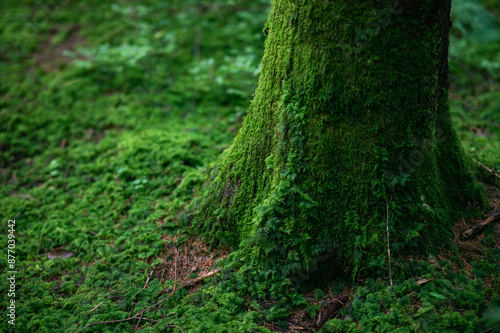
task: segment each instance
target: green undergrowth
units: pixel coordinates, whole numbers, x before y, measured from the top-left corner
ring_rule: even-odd
[[[420,287],[414,279],[402,281],[396,280],[394,290],[396,301],[394,299],[391,287],[384,281],[370,280],[365,282],[365,286],[358,288],[356,295],[349,309],[341,312],[341,319],[330,320],[323,328],[323,332],[482,332],[484,328],[494,328],[497,332],[499,323],[498,312],[500,310],[498,294],[498,283],[494,286],[485,287],[481,279],[467,279],[465,270],[458,273],[450,272],[449,262],[443,261],[436,266],[430,266],[425,269],[430,272],[422,276],[435,279]],[[496,294],[494,301],[496,305],[484,311],[484,300],[491,293]],[[483,311],[483,315],[477,315]]]
[[[186,332],[269,332],[271,327],[284,330],[292,324],[285,319],[297,310],[306,309],[305,320],[314,321],[321,308],[304,295],[311,287],[338,294],[349,284],[354,291],[352,304],[324,326],[324,331],[366,331],[437,332],[499,330],[499,252],[493,248],[498,236],[489,226],[482,239],[483,255],[467,258],[473,270],[456,272],[446,260],[405,264],[401,259],[393,270],[396,298],[394,303],[383,264],[377,273],[382,279],[315,283],[307,273],[290,279],[244,267],[235,253],[219,264],[225,268],[214,278],[208,278],[197,292],[185,287],[169,295],[176,284],[174,276],[161,277],[161,267],[173,264],[168,249],[176,247],[181,251],[189,242],[190,218],[183,210],[208,177],[206,170],[233,140],[257,83],[264,40],[262,31],[268,10],[268,1],[114,1],[1,1],[0,5],[0,78],[0,213],[1,219],[0,332],[76,332],[93,323],[125,319],[167,297],[160,307],[144,312],[142,321],[133,320],[87,327],[82,332],[180,332],[176,325]],[[491,17],[479,2],[457,0],[456,22],[464,25],[453,34],[451,54],[453,94],[451,100],[455,124],[466,150],[480,162],[493,169],[500,170],[498,72],[493,69],[500,64],[496,17],[479,21],[485,26],[466,21],[478,13]],[[16,328],[7,323],[8,285],[7,247],[8,219],[15,219]],[[67,259],[48,259],[47,253],[62,248],[75,254]],[[477,40],[476,29],[487,29],[490,40]],[[414,278],[435,278],[419,288]],[[494,177],[485,171],[481,179],[494,184]],[[472,13],[468,19],[458,4]],[[458,265],[461,253],[454,253]],[[152,268],[157,269],[148,280]]]

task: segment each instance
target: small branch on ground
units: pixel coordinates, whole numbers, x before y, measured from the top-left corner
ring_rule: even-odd
[[[140,322],[142,318],[142,312],[141,314],[136,325],[135,330],[137,330],[139,326]]]
[[[435,279],[433,278],[429,278],[427,279],[421,279],[417,281],[416,281],[419,286],[421,286]],[[413,291],[408,295],[411,296],[415,295],[416,291]]]
[[[144,290],[147,286],[148,288],[148,284],[150,280],[150,278],[151,278],[153,274],[155,269],[153,268],[150,273],[143,288]]]
[[[497,213],[491,216],[477,224],[473,227],[465,231],[462,235],[463,238],[469,238],[476,232],[482,229],[489,224],[499,217],[500,217],[500,212]]]
[[[182,285],[177,288],[178,289],[173,289],[171,293],[168,296],[147,308],[135,314],[134,317],[137,317],[138,315],[142,315],[143,313],[156,306],[162,303],[168,299],[178,290],[184,286]]]
[[[472,160],[482,167],[492,174],[498,178],[500,178],[500,175],[493,170],[489,168],[485,165],[475,159]]]
[[[220,272],[221,270],[221,268],[219,268],[215,270],[201,276],[197,278],[187,282],[185,285],[186,287],[192,286],[203,280],[216,274]]]
[[[85,315],[87,316],[89,315],[100,306],[105,302],[103,301],[96,306],[88,313]]]
[[[388,253],[389,269],[389,275],[390,283],[394,300],[395,304],[396,303],[396,299],[392,278],[391,258],[390,249],[389,227],[389,208],[388,199],[386,199],[387,207],[386,227],[387,239],[387,249]],[[392,200],[392,196],[391,194],[391,198]]]
[[[163,277],[166,269],[164,269],[163,268],[162,273],[160,280],[160,284],[163,284]]]
[[[420,286],[425,284],[433,280],[435,278],[431,278],[427,279],[422,279],[417,281],[417,284]]]
[[[52,291],[48,292],[55,298],[57,304],[58,304],[58,300],[54,293]]]
[[[160,304],[168,299],[178,290],[184,286],[182,284],[179,288],[172,290],[172,292],[166,297],[160,301],[141,311],[132,316],[130,314],[129,317],[125,319],[109,321],[99,322],[88,325],[84,327],[80,330],[76,332],[76,333],[80,332],[86,328],[102,324],[107,324],[114,323],[123,322],[135,319],[148,321],[153,322],[159,322],[158,320],[154,320],[142,317],[142,314],[152,308]],[[175,325],[169,325],[164,327],[174,327],[179,329],[183,332],[182,328],[179,327]]]

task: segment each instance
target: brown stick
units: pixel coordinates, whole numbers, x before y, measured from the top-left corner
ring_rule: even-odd
[[[55,299],[58,305],[58,300],[54,293],[51,291],[50,290],[50,294],[52,294],[52,295]]]
[[[90,314],[100,306],[102,305],[104,301],[103,301],[96,306],[88,313],[85,315],[88,316]]]
[[[491,173],[495,176],[499,178],[500,178],[500,175],[493,170],[489,168],[480,162],[474,159],[472,160],[482,167]]]
[[[175,292],[183,286],[180,286],[179,288],[172,290],[172,292],[166,297],[160,301],[141,311],[132,316],[127,317],[126,319],[107,321],[94,323],[86,326],[82,328],[79,332],[80,332],[84,329],[93,326],[103,324],[115,323],[128,321],[134,319],[135,319],[158,322],[158,320],[154,320],[146,318],[142,318],[142,314],[148,310],[165,301],[171,297]],[[179,327],[175,325],[169,325],[165,327],[174,327],[179,328],[183,333],[183,330]]]
[[[160,284],[162,284],[164,274],[166,269],[164,269],[163,268],[162,273],[160,280]]]
[[[389,273],[390,283],[394,300],[395,304],[396,302],[396,298],[395,294],[394,289],[392,278],[391,259],[390,251],[390,247],[389,228],[389,208],[388,201],[386,198],[387,208],[386,226],[387,240],[387,247],[389,266]],[[392,200],[392,196],[391,194],[391,198]]]
[[[170,295],[166,297],[160,301],[145,309],[139,312],[133,316],[129,316],[129,317],[125,319],[108,321],[94,323],[86,326],[82,328],[79,332],[86,328],[97,325],[104,324],[123,322],[135,319],[144,320],[152,322],[159,322],[158,320],[154,320],[146,318],[142,318],[142,314],[146,311],[168,299],[177,290],[173,290]],[[164,327],[175,327],[179,329],[184,333],[184,331],[179,326],[173,325],[169,325]]]
[[[500,217],[500,212],[491,216],[477,224],[473,227],[467,230],[462,234],[463,238],[468,238],[472,236],[475,232],[480,230],[482,229],[490,223],[494,221],[497,217]]]
[[[160,301],[141,311],[142,312],[135,313],[137,314],[133,316],[136,317],[139,315],[143,315],[141,314],[148,310],[165,301],[173,295],[174,293],[175,292],[182,287],[184,286],[182,284],[179,288],[175,289],[173,289],[171,293],[166,297]]]
[[[177,282],[177,264],[178,252],[176,247],[175,249],[174,266],[174,289],[176,288]]]
[[[208,273],[197,278],[187,282],[185,285],[186,286],[192,286],[201,281],[218,273],[221,271],[221,268],[219,268],[215,270]]]
[[[143,288],[144,289],[147,287],[151,277],[152,277],[152,276],[154,272],[154,268],[153,268],[150,273],[145,284]]]
[[[429,282],[435,278],[430,278],[428,279],[422,279],[417,281],[417,284],[420,286],[425,284]]]
[[[141,314],[135,328],[135,330],[137,330],[139,325],[142,318],[142,312]]]
[[[166,297],[154,304],[143,310],[128,318],[120,320],[107,321],[103,322],[94,323],[86,326],[77,332],[81,332],[84,329],[89,327],[101,324],[105,324],[122,322],[127,321],[134,319],[158,322],[155,320],[148,319],[146,318],[142,318],[142,314],[152,308],[162,303],[171,297],[176,291],[185,286],[193,285],[221,271],[221,267],[217,269],[195,279],[185,284],[173,289],[171,293]],[[174,327],[179,329],[183,333],[184,333],[181,327],[174,325],[169,325],[165,327]]]

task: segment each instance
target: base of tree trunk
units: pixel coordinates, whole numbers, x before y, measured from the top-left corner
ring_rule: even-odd
[[[450,243],[455,220],[466,205],[480,205],[482,200],[451,122],[448,101],[448,40],[450,1],[333,2],[316,0],[298,4],[293,1],[274,1],[266,29],[268,33],[259,84],[242,128],[232,146],[223,153],[213,171],[214,176],[206,186],[197,206],[194,221],[213,244],[223,243],[236,245],[245,263],[300,279],[302,274],[325,273],[337,275],[385,265],[387,258],[386,230],[388,225],[392,253],[431,252]]]

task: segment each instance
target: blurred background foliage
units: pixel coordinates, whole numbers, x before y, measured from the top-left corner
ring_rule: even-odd
[[[500,0],[490,0],[482,2],[478,0],[452,1],[452,19],[453,25],[450,31],[450,48],[449,52],[451,89],[450,93],[452,112],[457,129],[465,149],[475,157],[497,170],[500,170],[500,85],[500,22],[498,18],[500,7]]]

